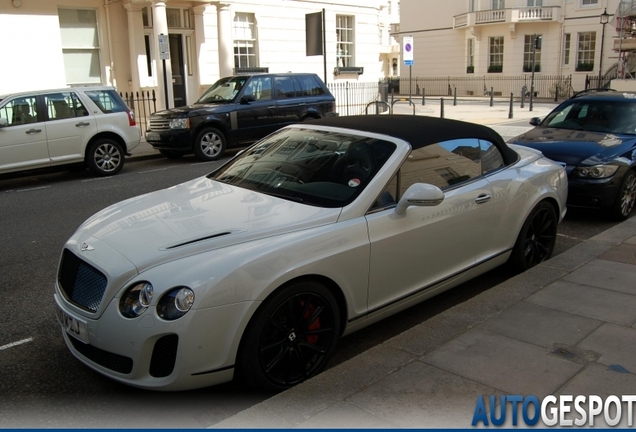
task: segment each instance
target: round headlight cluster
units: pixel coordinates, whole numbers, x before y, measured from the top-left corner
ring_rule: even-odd
[[[174,320],[179,318],[186,314],[193,306],[195,297],[193,291],[186,287],[177,287],[165,294],[159,301],[157,305],[157,313],[162,319],[169,320]]]
[[[175,119],[172,119],[169,124],[170,129],[187,129],[190,127],[190,123],[189,118],[179,118]]]
[[[120,303],[120,310],[123,316],[130,318],[134,318],[139,316],[144,313],[151,304],[154,292],[152,285],[147,282],[140,282],[128,289],[121,298]]]

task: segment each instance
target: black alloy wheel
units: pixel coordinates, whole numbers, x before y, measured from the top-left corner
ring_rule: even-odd
[[[615,201],[613,205],[610,209],[610,214],[615,220],[622,221],[627,219],[633,210],[636,198],[636,171],[630,170],[624,177]]]
[[[340,318],[337,302],[329,290],[319,283],[311,281],[303,281],[289,285],[264,302],[253,318],[245,334],[237,361],[238,372],[248,384],[273,390],[281,390],[289,388],[306,380],[322,371],[336,346],[340,333]]]
[[[510,258],[510,264],[518,271],[524,271],[535,266],[551,257],[555,245],[556,239],[558,219],[554,207],[547,202],[543,201],[534,208],[525,222],[517,239]]]

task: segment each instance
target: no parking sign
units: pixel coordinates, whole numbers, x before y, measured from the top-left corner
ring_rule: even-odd
[[[403,57],[405,66],[412,66],[414,62],[413,53],[413,37],[408,36],[410,37],[404,37],[403,40]]]

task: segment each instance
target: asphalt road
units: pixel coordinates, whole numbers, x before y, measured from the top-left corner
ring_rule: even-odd
[[[58,258],[64,243],[80,223],[100,209],[127,198],[171,186],[209,172],[220,162],[198,163],[192,156],[175,161],[162,158],[129,162],[118,176],[101,179],[95,178],[87,171],[76,173],[64,171],[42,172],[0,176],[0,316],[0,427],[41,428],[62,427],[197,428],[210,426],[272,395],[267,393],[259,393],[232,383],[206,389],[175,393],[150,392],[118,384],[88,369],[69,353],[61,337],[54,313],[53,288]],[[507,270],[501,268],[341,340],[330,366],[334,366],[491,287],[511,276]],[[555,255],[615,225],[598,213],[589,211],[570,211],[560,228]]]

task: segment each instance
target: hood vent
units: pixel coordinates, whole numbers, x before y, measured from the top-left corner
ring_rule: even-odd
[[[212,234],[207,236],[196,238],[183,242],[162,248],[162,250],[171,250],[179,248],[188,245],[225,236],[238,233],[245,230],[231,230]]]

